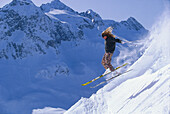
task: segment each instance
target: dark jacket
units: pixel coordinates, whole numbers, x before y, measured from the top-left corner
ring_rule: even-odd
[[[115,49],[116,42],[121,43],[121,40],[120,39],[116,39],[113,37],[107,37],[105,41],[105,52],[109,53],[113,53]]]

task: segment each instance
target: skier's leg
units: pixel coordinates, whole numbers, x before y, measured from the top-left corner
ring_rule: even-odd
[[[114,71],[114,69],[112,65],[111,66],[111,62],[113,54],[114,53],[108,53],[106,60],[106,64],[108,68],[112,71]]]
[[[102,60],[102,64],[106,70],[107,69],[109,68],[112,72],[114,70],[113,66],[111,64],[111,60],[113,53],[105,53]]]
[[[105,53],[102,59],[102,62],[101,62],[105,69],[107,69],[106,64],[105,66],[106,62],[106,59],[107,53]]]

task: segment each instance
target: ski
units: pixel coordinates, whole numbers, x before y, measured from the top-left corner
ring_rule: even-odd
[[[108,73],[103,75],[103,74],[95,78],[90,81],[87,82],[83,84],[80,85],[85,86],[100,78],[106,75],[111,73],[112,72],[108,72]],[[115,69],[113,72],[120,68],[125,66],[129,64],[127,63],[124,64],[116,68]]]
[[[131,68],[130,70],[128,70],[122,73],[116,75],[108,79],[107,79],[104,81],[94,86],[89,87],[92,88],[94,88],[107,82],[119,76],[132,70]]]

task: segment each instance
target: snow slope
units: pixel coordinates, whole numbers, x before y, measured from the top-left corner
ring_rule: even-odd
[[[134,70],[112,81],[89,98],[82,98],[74,105],[67,111],[66,110],[65,114],[93,114],[91,113],[98,114],[137,114],[141,113],[144,114],[168,114],[170,111],[170,102],[169,104],[170,98],[169,96],[170,90],[169,86],[170,82],[170,31],[169,33],[170,27],[170,10],[169,10],[160,17],[164,17],[154,26],[149,38],[151,41],[150,46],[146,50],[142,56],[142,57],[137,60],[129,69],[133,69]]]

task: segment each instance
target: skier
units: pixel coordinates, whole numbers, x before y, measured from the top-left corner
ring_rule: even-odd
[[[109,27],[104,31],[102,33],[102,38],[105,39],[105,53],[102,59],[102,64],[106,70],[104,73],[105,74],[109,72],[115,71],[114,70],[114,68],[111,64],[111,59],[113,55],[115,48],[116,42],[124,44],[124,42],[119,39],[117,39],[116,40],[115,35],[112,34],[113,27]]]

